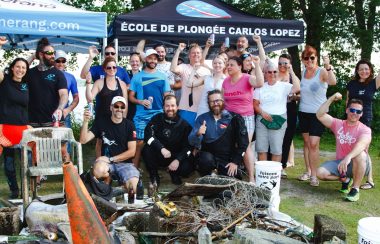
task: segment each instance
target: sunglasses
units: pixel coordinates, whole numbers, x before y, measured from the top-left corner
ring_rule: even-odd
[[[271,73],[275,74],[278,72],[276,71],[267,71],[268,74],[273,74]]]
[[[210,104],[219,104],[223,102],[223,100],[221,99],[215,99],[217,100],[209,101]]]
[[[119,109],[124,110],[125,108],[125,106],[122,106],[114,105],[112,106],[116,109]]]
[[[349,112],[352,113],[358,114],[358,115],[362,114],[363,111],[361,110],[356,109],[352,108],[349,108]]]
[[[62,64],[66,63],[66,60],[56,60],[55,63],[64,63]]]
[[[107,66],[106,69],[109,70],[114,69],[115,70],[118,68],[115,66]]]
[[[55,55],[55,51],[44,51],[42,52],[46,55]]]
[[[305,56],[307,57],[303,57],[304,62],[305,61],[308,61],[309,59],[313,61],[314,61],[316,57],[314,56],[309,56],[311,57]]]
[[[289,63],[287,62],[278,62],[278,65],[281,66],[285,66]]]
[[[106,57],[107,56],[112,55],[113,56],[117,53],[113,52],[105,52]]]

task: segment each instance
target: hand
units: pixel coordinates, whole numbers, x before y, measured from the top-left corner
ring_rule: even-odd
[[[53,115],[56,114],[57,116],[58,121],[60,121],[62,117],[63,113],[63,111],[62,110],[58,108],[58,109],[55,110],[53,114]]]
[[[330,60],[328,55],[323,55],[325,56],[322,56],[323,63],[325,68],[327,69],[330,68]]]
[[[85,109],[84,112],[83,117],[83,121],[86,122],[90,121],[92,117],[92,113],[87,109]]]
[[[258,35],[254,35],[252,36],[253,42],[254,40],[256,44],[261,42],[261,37]]]
[[[63,109],[62,113],[63,111],[63,118],[67,118],[65,117],[70,114],[70,110],[68,108],[64,108],[66,109]]]
[[[200,135],[204,135],[205,134],[207,129],[206,122],[207,121],[203,121],[203,123],[200,127],[197,134]]]
[[[337,91],[334,95],[334,101],[338,101],[342,99],[342,94],[338,92]]]
[[[212,41],[209,37],[206,42],[206,43],[205,47],[210,48],[212,45],[213,47]]]
[[[256,65],[259,65],[260,64],[260,60],[259,56],[257,56],[251,55],[252,62]]]
[[[0,47],[7,43],[8,41],[5,36],[0,36]]]
[[[92,59],[96,57],[99,53],[99,52],[96,47],[97,46],[90,46],[89,49],[89,54]]]
[[[179,165],[179,161],[176,159],[174,160],[169,164],[168,169],[171,171],[176,171],[178,169]]]
[[[181,52],[186,48],[186,44],[184,43],[179,43],[178,50],[182,51]]]
[[[161,154],[162,154],[164,158],[170,158],[171,156],[171,152],[165,148],[162,148],[161,150]]]
[[[293,64],[289,63],[287,65],[288,72],[291,74],[294,73],[293,70],[292,65]]]
[[[228,173],[227,171],[228,176],[232,176],[231,177],[236,175],[237,173],[238,166],[235,163],[231,162],[232,163],[228,163],[225,167],[226,168],[228,168]]]
[[[140,100],[140,105],[142,105],[147,108],[149,109],[151,104],[149,100],[145,99],[144,100]]]
[[[272,118],[271,115],[265,112],[262,112],[261,115],[264,119],[270,122],[272,122]]]
[[[347,170],[347,167],[351,161],[351,158],[350,157],[346,157],[339,163],[338,168],[338,170],[340,174],[346,174]]]

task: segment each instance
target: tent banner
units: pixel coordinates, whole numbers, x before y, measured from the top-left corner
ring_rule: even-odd
[[[43,11],[39,12],[33,11],[28,11],[12,10],[0,8],[0,33],[39,35],[59,35],[66,36],[89,37],[107,37],[106,22],[106,13],[84,12],[52,12]]]

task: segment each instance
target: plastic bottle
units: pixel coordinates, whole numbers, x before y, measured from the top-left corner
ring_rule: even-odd
[[[148,108],[148,109],[152,109],[153,99],[153,97],[151,96],[149,96],[148,99],[150,103],[149,107]]]
[[[137,185],[136,194],[136,199],[139,200],[143,200],[144,196],[144,188],[142,179],[142,175],[140,174],[139,180]]]
[[[230,46],[230,42],[229,37],[226,37],[225,39],[224,46],[227,48],[231,47]]]
[[[212,244],[211,233],[207,227],[207,224],[206,219],[202,219],[201,222],[202,227],[198,230],[198,244]]]
[[[209,38],[210,38],[211,44],[214,45],[215,43],[215,34],[211,34]]]

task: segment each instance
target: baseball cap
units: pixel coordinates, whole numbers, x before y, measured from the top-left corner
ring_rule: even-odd
[[[57,50],[55,54],[55,60],[59,60],[57,59],[62,58],[67,59],[66,56],[67,58],[67,54],[62,50]]]
[[[111,105],[113,105],[118,102],[121,102],[125,104],[126,106],[126,101],[124,97],[120,96],[117,96],[113,97],[113,98],[111,102]]]
[[[152,49],[148,49],[145,53],[145,57],[147,57],[154,54],[155,55],[158,57],[159,57],[158,52],[157,54],[156,50]]]

